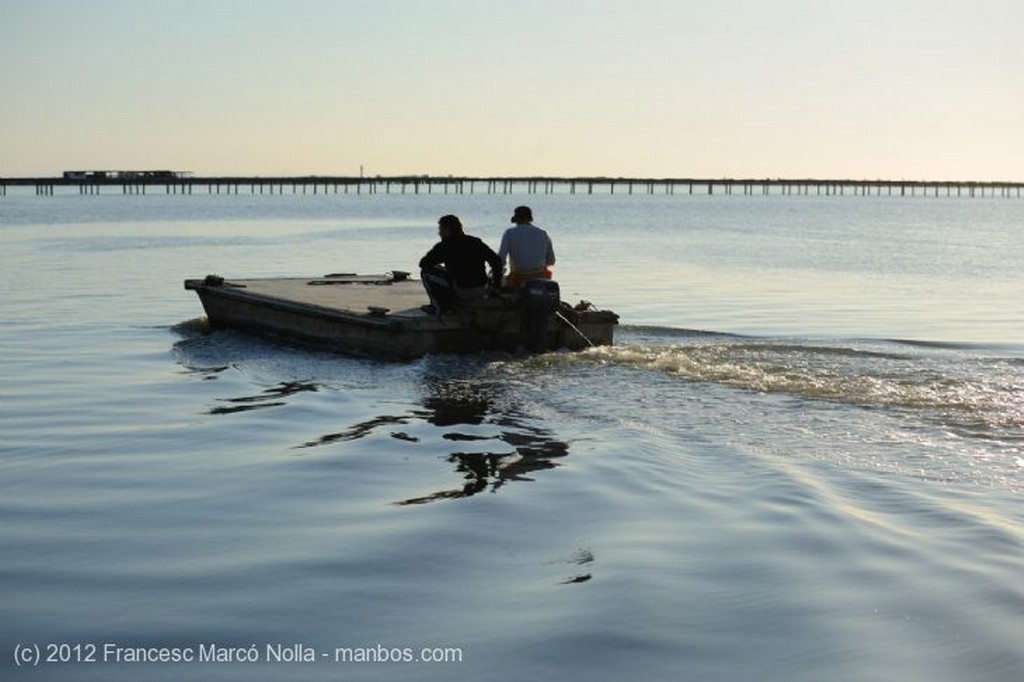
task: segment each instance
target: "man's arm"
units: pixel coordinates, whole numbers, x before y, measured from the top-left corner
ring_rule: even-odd
[[[481,254],[484,260],[490,265],[492,272],[492,280],[495,287],[500,288],[502,281],[503,270],[504,268],[502,259],[483,241],[479,240]]]
[[[499,259],[502,270],[503,269],[510,249],[508,229],[502,237],[497,255]]]
[[[442,249],[443,242],[438,242],[435,246],[430,249],[427,254],[422,257],[419,263],[419,267],[422,268],[438,265],[446,261]]]

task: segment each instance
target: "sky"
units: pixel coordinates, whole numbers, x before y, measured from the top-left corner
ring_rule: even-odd
[[[66,170],[169,169],[203,175],[397,175],[801,178],[1024,181],[1024,2],[1017,0],[316,0],[0,0],[0,177],[51,176]]]

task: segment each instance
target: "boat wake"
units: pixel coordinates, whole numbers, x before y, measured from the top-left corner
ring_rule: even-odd
[[[620,346],[592,348],[579,356],[589,361],[649,370],[695,382],[704,382],[747,391],[783,394],[812,400],[875,408],[923,411],[947,427],[978,435],[991,429],[1018,430],[1024,426],[1024,369],[1016,358],[993,357],[957,347],[884,341],[854,341],[850,342],[760,338],[653,328],[627,328]]]

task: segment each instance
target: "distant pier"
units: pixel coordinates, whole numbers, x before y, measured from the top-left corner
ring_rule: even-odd
[[[372,177],[330,176],[242,176],[202,177],[167,171],[67,173],[61,177],[0,178],[0,197],[7,196],[10,187],[33,187],[37,196],[53,196],[58,188],[84,195],[119,193],[127,195],[154,193],[191,195],[196,193],[215,194],[508,194],[640,194],[846,196],[1020,197],[1024,182],[988,181],[928,181],[825,179],[551,177],[378,176]]]

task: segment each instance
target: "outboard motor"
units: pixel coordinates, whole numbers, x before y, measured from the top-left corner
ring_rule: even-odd
[[[522,286],[523,310],[525,333],[525,346],[532,352],[542,352],[546,347],[546,340],[550,316],[558,309],[560,302],[560,292],[558,282],[544,279],[526,281]]]

